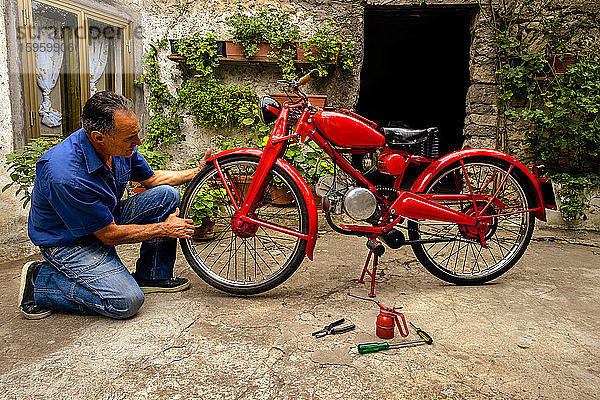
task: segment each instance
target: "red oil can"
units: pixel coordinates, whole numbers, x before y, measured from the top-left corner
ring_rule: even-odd
[[[376,334],[379,338],[386,339],[390,339],[394,337],[395,326],[397,326],[401,336],[403,337],[407,337],[409,333],[408,327],[404,315],[394,307],[387,307],[375,300],[365,298],[349,293],[348,294],[349,296],[363,300],[375,302],[379,306],[380,312],[376,320]],[[399,323],[401,319],[402,323]]]
[[[394,332],[396,324],[402,337],[408,336],[409,331],[403,314],[393,309],[380,308],[380,313],[377,318],[376,323],[376,334],[379,338],[386,339],[390,339],[394,337]],[[398,317],[402,320],[402,326],[400,321]]]

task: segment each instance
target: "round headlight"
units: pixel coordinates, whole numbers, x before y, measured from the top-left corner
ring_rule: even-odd
[[[259,106],[259,116],[262,122],[266,124],[272,123],[276,120],[280,113],[282,108],[278,101],[268,96],[264,96],[261,100]]]

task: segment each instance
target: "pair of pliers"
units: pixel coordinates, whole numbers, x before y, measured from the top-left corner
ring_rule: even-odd
[[[333,327],[343,324],[346,320],[343,318],[334,322],[324,327],[323,329],[316,332],[312,333],[312,336],[319,338],[324,336],[329,335],[339,334],[351,331],[356,328],[354,324],[348,325],[344,327],[338,328]]]

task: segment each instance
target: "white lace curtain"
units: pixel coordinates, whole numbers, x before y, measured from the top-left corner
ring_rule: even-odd
[[[41,123],[47,126],[51,127],[60,126],[62,119],[62,115],[59,111],[52,107],[50,95],[55,86],[62,66],[64,45],[62,39],[55,37],[55,29],[40,29],[34,37],[35,58],[36,66],[36,77],[37,83],[42,91],[43,100],[39,107],[38,112],[42,119]]]
[[[90,96],[94,95],[97,89],[96,84],[101,77],[105,70],[108,57],[109,41],[104,35],[98,35],[98,38],[90,38],[89,45],[89,56],[90,78]]]

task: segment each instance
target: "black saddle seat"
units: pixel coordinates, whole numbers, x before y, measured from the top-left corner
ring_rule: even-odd
[[[433,127],[425,129],[413,129],[401,128],[383,127],[382,130],[385,136],[386,142],[389,145],[409,145],[421,143],[427,140],[430,134],[438,132],[438,127]]]

